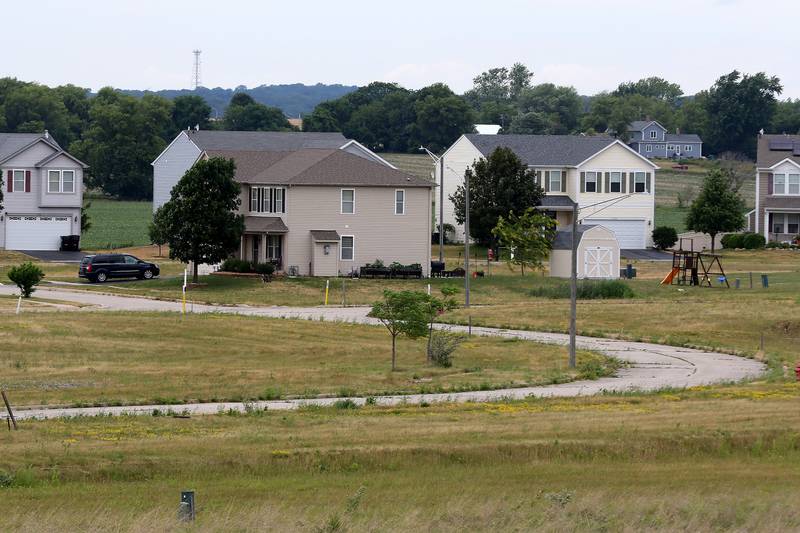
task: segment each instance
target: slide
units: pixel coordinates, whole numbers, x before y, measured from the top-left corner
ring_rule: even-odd
[[[680,269],[678,267],[674,267],[669,274],[667,274],[660,284],[664,285],[671,284],[675,276],[679,273]]]

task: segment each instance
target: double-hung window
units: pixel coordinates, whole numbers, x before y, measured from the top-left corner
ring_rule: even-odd
[[[394,211],[396,215],[401,215],[405,214],[405,190],[399,189],[395,191],[395,211]]]
[[[658,137],[658,132],[655,130],[651,130],[650,133],[650,138],[653,139],[657,139]]]
[[[585,172],[585,192],[598,192],[598,172]]]
[[[796,235],[800,233],[800,214],[786,214],[787,224],[786,233],[793,235]]]
[[[354,236],[341,236],[340,245],[340,259],[343,261],[352,261],[354,257]]]
[[[652,152],[652,146],[651,144],[647,144],[646,147],[646,152]]]
[[[250,206],[250,211],[256,213],[285,213],[285,189],[280,187],[255,187],[251,187]]]
[[[614,193],[614,192],[618,193],[622,191],[622,172],[610,172],[609,179],[609,192]]]
[[[685,145],[684,148],[685,151],[688,152],[692,151],[692,146],[690,145]]]
[[[75,193],[75,178],[73,170],[48,170],[47,175],[47,193]]]
[[[634,191],[632,192],[639,193],[647,193],[646,172],[634,172]]]
[[[786,174],[775,174],[773,181],[773,194],[780,195],[786,194]]]
[[[13,170],[13,175],[12,192],[25,192],[25,170]]]
[[[788,174],[787,179],[787,194],[792,195],[800,195],[800,174]]]
[[[341,214],[354,214],[355,206],[355,193],[354,189],[341,189]]]
[[[562,173],[560,170],[552,170],[548,171],[549,191],[554,192],[560,192],[562,189],[561,181]]]

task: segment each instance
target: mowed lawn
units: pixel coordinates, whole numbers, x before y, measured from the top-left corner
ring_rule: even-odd
[[[82,250],[100,250],[149,245],[148,226],[152,219],[152,201],[122,201],[103,199],[90,199],[91,205],[87,212],[92,225],[86,233],[82,235],[81,246]]]
[[[785,384],[754,388],[728,387],[653,394],[456,405],[305,409],[295,412],[253,412],[248,415],[219,415],[186,419],[167,417],[78,418],[22,423],[19,432],[0,431],[0,495],[4,504],[0,528],[6,531],[183,531],[175,516],[181,490],[195,489],[198,512],[192,531],[729,531],[797,531],[800,525],[800,386]]]
[[[385,328],[332,322],[300,321],[224,315],[190,315],[185,317],[172,313],[42,312],[14,315],[9,307],[0,324],[0,370],[0,381],[16,405],[99,405],[269,399],[292,397],[338,396],[487,389],[569,381],[582,375],[582,367],[613,369],[614,363],[599,354],[581,352],[578,370],[569,370],[565,347],[498,338],[472,337],[456,350],[452,368],[435,367],[425,362],[425,340],[398,340],[398,371],[390,371],[391,338]]]

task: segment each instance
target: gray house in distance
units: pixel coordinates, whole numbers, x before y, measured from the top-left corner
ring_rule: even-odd
[[[628,128],[629,140],[627,144],[641,155],[650,158],[667,158],[676,157],[689,159],[702,157],[702,139],[695,134],[668,133],[666,128],[655,120],[633,121]]]

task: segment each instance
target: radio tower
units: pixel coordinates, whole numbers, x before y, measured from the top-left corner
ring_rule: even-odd
[[[194,62],[192,82],[192,88],[197,89],[201,84],[200,58],[201,50],[196,49],[193,50],[194,58]]]

